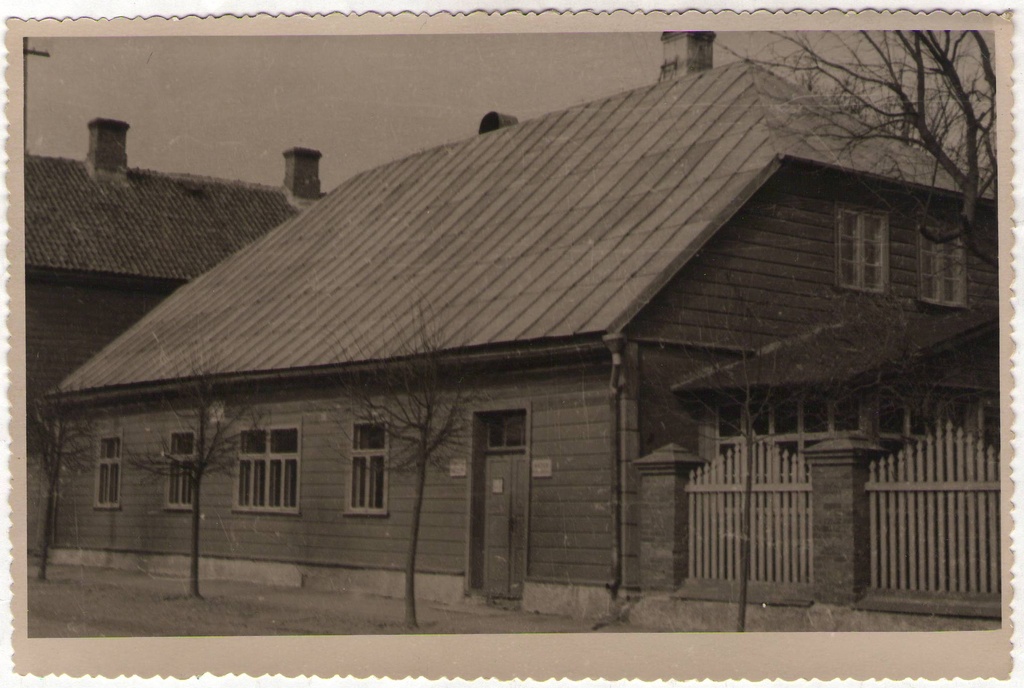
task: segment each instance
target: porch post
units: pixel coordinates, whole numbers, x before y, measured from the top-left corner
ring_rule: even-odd
[[[706,463],[706,461],[674,444],[669,444],[634,462],[640,481],[640,585],[643,590],[669,590],[677,588],[686,577],[688,564],[688,510],[684,488],[693,469]]]
[[[805,450],[804,455],[809,466],[812,486],[812,550],[814,599],[820,603],[849,604],[860,598],[868,587],[870,578],[870,543],[868,498],[865,488],[867,482],[870,462],[884,453],[884,449],[866,438],[854,436],[823,441]]]

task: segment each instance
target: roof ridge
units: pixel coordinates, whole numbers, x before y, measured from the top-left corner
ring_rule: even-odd
[[[284,194],[284,187],[243,180],[179,172],[170,172],[139,167],[128,167],[127,172],[138,175],[164,178],[175,181],[190,181],[249,189]],[[86,161],[69,157],[44,155],[28,153],[25,157],[26,161],[33,159],[53,161],[72,164],[83,167],[86,165]]]

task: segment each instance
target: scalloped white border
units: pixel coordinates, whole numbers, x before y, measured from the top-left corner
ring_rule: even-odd
[[[350,13],[442,12],[571,11],[739,10],[817,10],[838,9],[984,11],[1000,12],[1011,9],[1011,1],[979,0],[973,3],[918,0],[879,4],[808,0],[800,3],[696,2],[689,6],[657,5],[647,2],[614,2],[597,0],[550,3],[527,0],[516,2],[468,2],[464,0],[413,2],[398,0],[352,0],[342,3],[325,0],[215,0],[4,0],[3,17],[37,18],[147,16],[200,16],[345,12]],[[119,678],[22,677],[13,673],[10,615],[11,591],[11,553],[8,545],[0,555],[0,600],[4,609],[0,632],[0,686],[125,686],[194,685],[239,688],[253,686],[348,686],[397,685],[412,687],[441,685],[462,686],[537,685],[537,681],[454,680],[433,682],[425,680],[288,678],[268,675],[262,678],[205,676],[194,680]],[[1021,122],[1024,117],[1024,79],[1015,78],[1012,85],[1014,130],[1013,225],[1018,228],[1024,218],[1024,176],[1024,139]],[[1012,405],[1015,415],[1013,430],[1018,439],[1024,431],[1024,396],[1020,391],[1022,379],[1019,369],[1023,354],[1018,350],[1012,358],[1014,383]],[[10,443],[10,417],[6,376],[0,383],[0,441],[5,448]],[[0,470],[0,523],[9,523],[10,473],[6,454]],[[1012,685],[1024,680],[1024,648],[1019,629],[1014,634]],[[1015,484],[1013,499],[1014,515],[1013,550],[1019,552],[1024,540],[1020,531],[1020,509],[1024,500],[1020,484]],[[1016,20],[1012,53],[1014,65],[1024,65],[1024,22]],[[1015,270],[1011,302],[1015,308],[1011,323],[1015,343],[1020,347],[1021,316],[1016,312],[1019,277]],[[6,222],[8,199],[5,186],[0,193],[0,220],[3,224],[2,253],[6,273]],[[1015,600],[1020,593],[1024,565],[1018,557],[1012,568]],[[1020,476],[1022,440],[1014,439],[1013,477]],[[5,290],[0,301],[0,325],[7,336],[8,301]],[[1024,622],[1020,603],[1012,605],[1011,621],[1017,630]],[[1024,248],[1018,240],[1012,249],[1013,265],[1020,265],[1024,255]],[[546,684],[608,685],[609,681],[562,681],[546,681]],[[807,685],[860,685],[850,681],[798,681]],[[5,359],[10,350],[5,335],[0,343]],[[7,110],[7,90],[5,81],[0,105]],[[6,146],[0,152],[4,173],[7,168]],[[7,65],[6,49],[0,40],[0,59]],[[878,685],[904,685],[912,682],[880,681]],[[1016,75],[1024,76],[1024,67],[1017,67]],[[636,684],[640,681],[620,681],[619,685]],[[7,121],[5,117],[3,135],[6,144]]]

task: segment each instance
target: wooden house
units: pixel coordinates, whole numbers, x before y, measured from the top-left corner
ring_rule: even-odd
[[[84,161],[27,154],[25,162],[25,273],[27,397],[31,400],[56,388],[62,379],[102,349],[183,284],[293,216],[319,196],[318,152],[299,148],[286,152],[286,181],[282,188],[180,174],[170,174],[128,167],[126,122],[99,118],[89,122],[89,153]],[[29,543],[36,543],[36,508],[31,508]],[[33,470],[30,502],[39,498]]]
[[[960,368],[976,421],[996,393],[997,347],[989,329],[998,297],[997,271],[958,248],[937,248],[921,239],[913,194],[928,193],[943,213],[952,209],[956,194],[949,185],[887,179],[877,168],[893,150],[844,151],[813,132],[820,123],[799,105],[807,94],[755,66],[739,62],[714,69],[698,60],[691,71],[639,89],[524,122],[491,114],[495,129],[355,175],[310,209],[186,285],[64,381],[65,390],[93,408],[100,426],[97,471],[68,490],[57,555],[60,560],[155,566],[188,552],[187,516],[162,484],[122,466],[124,452],[159,449],[176,433],[175,394],[198,356],[215,373],[227,399],[255,394],[265,414],[259,441],[240,454],[233,474],[208,478],[202,502],[204,574],[399,594],[412,497],[410,479],[387,471],[388,450],[370,420],[351,410],[334,381],[368,362],[390,360],[424,313],[444,339],[444,358],[476,400],[470,414],[475,433],[447,468],[428,475],[420,544],[421,596],[450,601],[472,596],[520,598],[525,609],[603,614],[617,595],[668,589],[710,596],[730,594],[725,565],[702,577],[690,549],[707,549],[693,532],[700,480],[723,450],[718,421],[734,411],[715,396],[732,384],[738,362],[773,360],[778,379],[764,375],[752,388],[837,389],[835,376],[815,376],[810,364],[831,370],[850,358],[848,381],[895,361],[970,352],[978,369]],[[821,467],[810,488],[786,488],[830,515],[851,507],[842,472],[880,448],[877,388],[858,384],[863,393],[842,399],[799,397],[794,430],[784,413],[769,417],[800,461]],[[795,581],[797,598],[848,602],[860,598],[866,586],[847,570],[845,537],[867,558],[859,524],[814,519],[802,546],[808,575]],[[927,328],[891,351],[861,331],[854,347],[845,314],[869,308]],[[721,509],[701,527],[708,542],[726,532]],[[767,593],[794,587],[772,578]],[[828,547],[809,547],[811,529]],[[815,447],[830,458],[812,462]]]

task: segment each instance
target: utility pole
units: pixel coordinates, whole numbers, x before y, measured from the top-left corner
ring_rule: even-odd
[[[48,58],[51,54],[47,51],[31,48],[28,43],[28,37],[23,38],[23,122],[24,144],[25,151],[27,152],[28,144],[27,110],[28,90],[28,68],[27,70],[28,58],[31,56]]]

